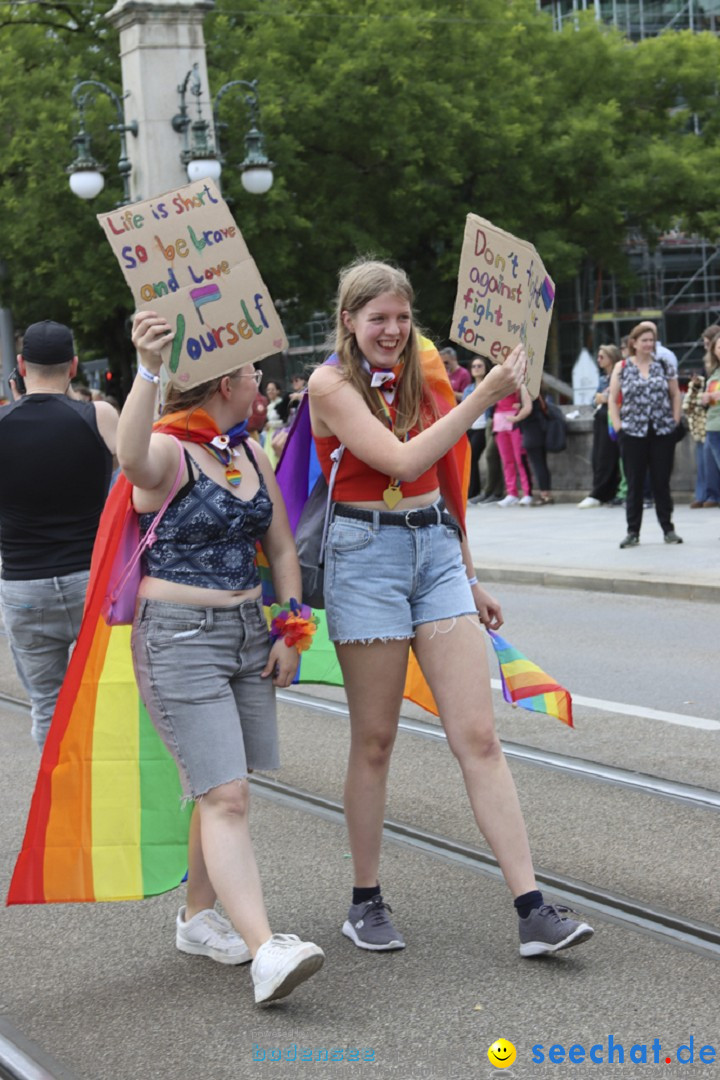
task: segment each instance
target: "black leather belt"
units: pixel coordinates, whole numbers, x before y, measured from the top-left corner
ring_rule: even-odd
[[[405,527],[413,529],[442,524],[450,527],[460,532],[458,523],[445,507],[444,503],[442,499],[427,507],[415,508],[404,511],[376,511],[340,503],[335,504],[334,516],[364,521],[372,522],[377,518],[379,524]]]

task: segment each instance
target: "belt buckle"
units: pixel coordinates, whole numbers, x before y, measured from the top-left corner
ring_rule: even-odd
[[[408,528],[414,529],[423,528],[423,523],[413,524],[410,520],[410,515],[414,513],[418,513],[422,514],[425,508],[423,506],[410,509],[405,512],[405,523]]]

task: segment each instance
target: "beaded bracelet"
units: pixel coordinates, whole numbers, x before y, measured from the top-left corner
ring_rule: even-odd
[[[312,638],[317,629],[318,623],[309,606],[304,604],[299,604],[295,598],[291,598],[287,604],[283,605],[273,604],[270,610],[272,617],[270,628],[271,639],[273,643],[282,638],[288,647],[294,647],[300,652],[307,650],[312,643]]]

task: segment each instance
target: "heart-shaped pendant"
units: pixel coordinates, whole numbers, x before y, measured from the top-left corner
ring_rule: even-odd
[[[401,488],[395,484],[391,483],[383,492],[383,500],[390,510],[393,510],[401,500],[403,496]]]

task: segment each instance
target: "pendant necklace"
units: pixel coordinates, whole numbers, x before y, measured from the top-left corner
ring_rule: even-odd
[[[201,445],[224,466],[226,480],[232,487],[236,487],[242,482],[242,472],[235,467],[234,460],[238,453],[236,448],[230,447],[228,435],[218,435],[210,442]]]
[[[383,500],[390,510],[394,509],[403,497],[401,486],[399,481],[390,477],[388,486],[382,493]],[[384,417],[390,428],[394,433],[394,420],[388,404],[382,391],[376,387],[376,392],[378,396]],[[404,441],[408,440],[408,434],[406,431]]]

